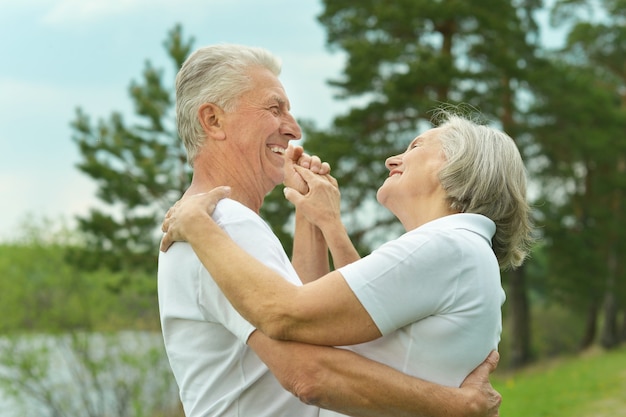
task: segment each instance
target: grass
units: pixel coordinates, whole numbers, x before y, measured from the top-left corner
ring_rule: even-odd
[[[496,372],[492,382],[494,386],[504,397],[500,412],[501,417],[613,417],[626,415],[626,346],[610,352],[592,351],[573,357],[563,358],[535,365],[529,368],[513,373]]]

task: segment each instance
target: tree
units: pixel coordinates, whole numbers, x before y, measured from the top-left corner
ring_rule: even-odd
[[[551,81],[535,91],[537,106],[534,110],[537,122],[535,134],[545,160],[537,174],[542,178],[545,204],[544,212],[546,222],[545,233],[550,254],[551,284],[560,296],[588,312],[587,325],[581,345],[584,349],[595,340],[600,310],[604,310],[600,342],[606,347],[616,346],[620,340],[618,317],[620,301],[626,298],[623,256],[624,250],[624,172],[626,168],[626,149],[622,141],[616,140],[626,129],[626,75],[623,68],[626,51],[626,36],[625,23],[626,3],[618,1],[593,2],[575,1],[557,1],[552,16],[558,24],[571,24],[564,50],[549,64],[550,70],[536,74]],[[595,16],[606,16],[598,21],[591,21]]]
[[[606,239],[603,243],[604,252],[602,256],[606,265],[606,275],[603,299],[604,317],[600,343],[607,348],[613,348],[621,342],[617,323],[620,306],[626,299],[626,277],[624,273],[624,263],[622,254],[626,252],[624,246],[624,199],[626,188],[624,177],[626,170],[626,147],[621,143],[612,144],[608,141],[610,151],[607,157],[603,155],[598,157],[598,166],[595,170],[600,172],[601,177],[599,187],[602,195],[596,202],[607,209],[603,216],[598,218],[607,220],[604,229]],[[606,130],[617,137],[626,130],[626,71],[624,67],[624,58],[626,54],[626,3],[622,0],[609,0],[603,2],[604,14],[611,17],[605,22],[580,22],[575,25],[568,38],[567,49],[576,53],[581,52],[596,75],[599,89],[606,91],[612,100],[605,110],[613,118]],[[621,310],[626,311],[622,305]]]
[[[114,331],[120,328],[152,331],[159,328],[158,310],[154,298],[157,282],[145,273],[121,294],[114,294],[106,290],[120,281],[122,273],[115,273],[105,270],[85,271],[65,259],[65,250],[80,241],[80,234],[64,226],[60,226],[49,219],[29,219],[21,226],[21,236],[13,242],[0,245],[0,290],[4,302],[0,304],[0,331],[4,335],[26,333],[38,333],[53,334],[73,331],[92,332]]]
[[[107,268],[112,271],[155,271],[158,244],[157,231],[163,214],[182,193],[189,183],[190,170],[186,163],[186,155],[177,134],[174,122],[172,87],[163,82],[163,71],[155,69],[148,60],[141,82],[131,82],[129,92],[135,106],[137,121],[130,125],[119,112],[112,113],[108,120],[100,120],[93,126],[89,117],[80,107],[71,125],[74,132],[73,139],[79,147],[82,158],[77,167],[98,183],[98,196],[106,210],[93,208],[87,216],[78,218],[80,228],[86,235],[86,245],[69,253],[70,258],[85,269]],[[169,34],[164,44],[177,72],[189,53],[193,39],[184,40],[181,26],[177,25]]]
[[[343,50],[348,56],[341,78],[330,82],[338,90],[338,97],[355,100],[359,104],[344,115],[337,117],[328,131],[307,130],[306,148],[312,153],[317,153],[329,160],[342,187],[343,204],[351,237],[361,252],[366,253],[375,245],[401,231],[399,225],[388,213],[377,208],[374,195],[387,173],[383,162],[387,157],[400,151],[432,118],[431,110],[445,103],[466,105],[466,110],[479,109],[483,116],[498,124],[514,138],[522,137],[525,130],[523,94],[528,90],[526,79],[536,57],[537,27],[533,15],[540,5],[539,1],[504,2],[497,0],[474,2],[458,0],[435,1],[429,0],[400,0],[391,3],[373,0],[355,2],[347,0],[327,0],[319,20],[326,27],[329,46]],[[520,322],[519,363],[530,359],[527,325],[529,316],[523,269],[509,276],[509,310]],[[527,142],[519,141],[520,147],[529,146]]]

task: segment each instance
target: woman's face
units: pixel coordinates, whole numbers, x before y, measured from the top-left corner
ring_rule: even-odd
[[[445,162],[445,156],[438,138],[442,128],[434,128],[425,132],[413,140],[404,153],[388,158],[385,163],[389,171],[389,176],[378,190],[377,198],[380,203],[391,211],[404,223],[402,216],[411,213],[416,209],[426,209],[430,206],[435,207],[445,202],[445,193],[442,188],[438,176],[439,172]]]

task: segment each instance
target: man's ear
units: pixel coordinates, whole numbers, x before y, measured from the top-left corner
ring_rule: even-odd
[[[199,121],[204,131],[208,137],[219,140],[225,139],[225,134],[223,127],[224,112],[220,107],[213,103],[203,103],[198,110],[198,115]]]

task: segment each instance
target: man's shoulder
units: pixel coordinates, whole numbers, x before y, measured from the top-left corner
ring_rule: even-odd
[[[225,221],[236,219],[261,219],[259,215],[252,210],[236,200],[228,199],[222,199],[217,204],[212,216],[216,222]]]
[[[255,212],[246,206],[237,201],[229,199],[222,199],[217,205],[212,215],[213,220],[223,229],[232,236],[238,232],[261,233],[273,233],[267,223]]]

